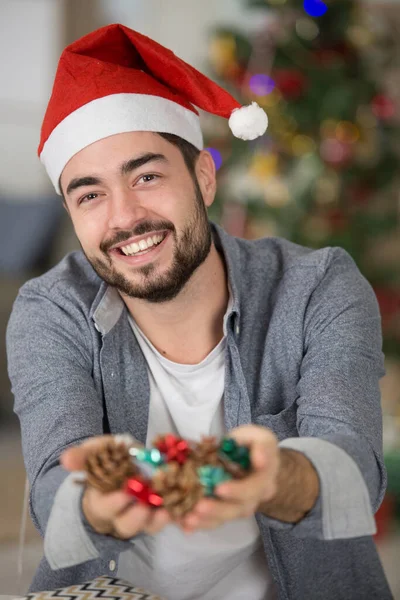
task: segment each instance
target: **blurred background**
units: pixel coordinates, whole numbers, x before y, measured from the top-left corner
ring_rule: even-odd
[[[377,516],[378,530],[376,542],[395,597],[400,599],[400,577],[397,558],[400,554],[400,296],[399,168],[400,132],[400,2],[338,0],[326,3],[316,0],[201,0],[0,0],[0,12],[0,320],[0,594],[25,593],[42,552],[42,542],[28,519],[23,555],[18,555],[25,475],[21,454],[18,424],[12,410],[13,402],[7,375],[4,337],[7,321],[19,288],[25,281],[49,269],[68,252],[79,247],[60,198],[56,196],[36,155],[41,123],[51,89],[59,55],[66,44],[103,25],[120,22],[150,36],[219,82],[244,104],[255,100],[267,110],[271,122],[266,136],[249,144],[233,138],[224,119],[202,115],[206,143],[218,167],[219,191],[210,215],[231,233],[242,237],[281,236],[310,247],[339,245],[348,250],[374,288],[381,308],[387,375],[381,380],[384,421],[384,449],[389,478],[387,495]]]

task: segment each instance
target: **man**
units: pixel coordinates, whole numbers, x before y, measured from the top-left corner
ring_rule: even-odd
[[[213,158],[204,150],[194,105],[228,118],[235,134],[250,140],[265,131],[266,117],[257,106],[241,108],[227,93],[158,44],[123,26],[111,25],[82,38],[63,51],[43,127],[39,154],[58,192],[62,195],[83,251],[69,255],[50,272],[24,285],[15,303],[8,330],[9,371],[21,426],[25,459],[30,482],[31,516],[45,540],[45,553],[31,590],[51,589],[112,573],[170,599],[363,598],[391,598],[371,535],[375,532],[373,514],[384,495],[385,477],[381,445],[381,420],[378,380],[384,374],[379,313],[373,292],[346,252],[334,247],[314,252],[277,238],[252,242],[236,239],[208,222],[206,209],[213,203],[216,186]],[[148,445],[158,433],[173,432],[192,439],[228,432],[251,450],[252,472],[246,480],[219,485],[216,499],[202,499],[188,516],[174,523],[165,511],[134,503],[122,492],[105,494],[76,485],[76,471],[81,470],[88,452],[108,440],[103,434],[130,434]]]

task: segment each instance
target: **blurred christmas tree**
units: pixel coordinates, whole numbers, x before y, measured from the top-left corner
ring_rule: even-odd
[[[248,10],[257,10],[259,27],[252,34],[221,28],[214,32],[210,47],[210,58],[214,76],[243,104],[256,100],[269,115],[269,129],[264,137],[249,143],[234,139],[226,124],[213,122],[206,140],[219,169],[219,190],[211,217],[220,222],[233,234],[253,238],[265,235],[277,235],[309,247],[340,246],[348,251],[375,289],[380,304],[383,320],[385,353],[400,356],[400,265],[398,143],[400,138],[395,116],[396,108],[383,83],[382,75],[391,59],[391,43],[377,23],[360,4],[351,0],[337,0],[326,4],[319,0],[247,0]]]

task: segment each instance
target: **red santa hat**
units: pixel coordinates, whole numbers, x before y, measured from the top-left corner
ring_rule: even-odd
[[[78,151],[99,140],[118,133],[137,131],[165,132],[175,134],[191,143],[200,150],[204,147],[196,106],[206,111],[229,119],[230,128],[235,136],[245,140],[254,139],[265,132],[268,122],[266,113],[254,102],[249,106],[242,107],[229,93],[178,57],[171,51],[145,36],[119,24],[114,24],[99,29],[85,36],[68,46],[61,55],[51,96],[43,122],[38,154],[59,194],[59,179],[66,164]]]

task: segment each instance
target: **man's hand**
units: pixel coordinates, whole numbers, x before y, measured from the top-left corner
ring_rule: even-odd
[[[165,509],[154,509],[139,503],[123,491],[104,493],[92,487],[87,487],[84,492],[82,500],[82,508],[88,522],[97,533],[113,536],[122,539],[128,539],[142,532],[152,535],[158,532],[171,522],[171,518]],[[63,453],[60,460],[63,467],[70,471],[83,470],[88,454],[94,450],[103,448],[109,442],[111,435],[91,438],[78,446],[70,448]]]
[[[268,429],[253,425],[245,425],[234,430],[228,434],[239,443],[249,447],[252,471],[244,480],[226,482],[218,486],[215,491],[217,499],[206,498],[199,501],[193,511],[184,517],[180,522],[185,531],[189,532],[199,529],[213,529],[230,520],[248,517],[259,511],[271,517],[287,522],[296,523],[312,508],[319,494],[319,480],[316,472],[308,459],[300,453],[284,449],[280,450],[275,435]]]

